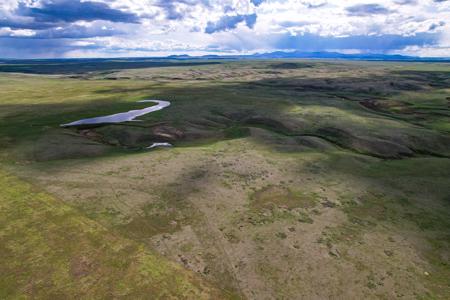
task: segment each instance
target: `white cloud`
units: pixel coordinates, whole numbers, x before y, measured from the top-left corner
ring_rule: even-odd
[[[8,27],[2,27],[4,28],[0,28],[0,37],[6,37],[4,36],[13,37],[31,37],[36,35],[36,32],[32,30],[26,29],[12,29]]]
[[[101,53],[143,52],[149,51],[150,56],[158,51],[164,53],[196,51],[262,51],[280,49],[310,46],[300,42],[286,43],[287,39],[304,41],[295,37],[316,36],[324,45],[316,44],[323,49],[334,49],[335,43],[327,44],[325,39],[347,41],[344,37],[372,36],[414,40],[415,36],[437,36],[434,44],[428,40],[422,43],[418,40],[416,45],[406,45],[389,41],[386,46],[385,52],[401,51],[421,55],[439,53],[449,57],[448,49],[450,14],[450,1],[438,2],[431,0],[418,0],[414,1],[394,0],[266,0],[256,6],[249,0],[90,0],[107,4],[113,9],[139,16],[140,23],[112,23],[107,20],[100,21],[82,20],[69,24],[57,24],[64,29],[73,24],[90,29],[84,33],[93,35],[78,39],[70,45],[80,48],[71,50],[70,53],[96,52]],[[31,4],[32,0],[0,0],[0,35],[30,37],[46,29],[37,29],[31,26],[21,28],[5,25],[1,28],[2,20],[16,20],[20,23],[31,22],[30,17],[18,16],[16,10],[19,2]],[[226,16],[249,15],[256,14],[257,18],[253,28],[242,22],[234,26],[225,27],[221,32],[204,33],[209,21],[214,23]],[[365,51],[368,49],[356,48],[354,43],[347,47],[339,45],[342,51]],[[109,30],[112,36],[102,36],[102,30]],[[33,4],[41,5],[48,0],[36,0]],[[373,38],[379,44],[381,39]],[[71,30],[72,38],[77,37]]]

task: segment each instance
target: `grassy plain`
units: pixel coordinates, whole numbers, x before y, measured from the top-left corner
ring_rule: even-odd
[[[45,297],[39,288],[49,286],[52,293],[71,294],[99,279],[98,288],[83,296],[98,295],[106,285],[118,285],[130,295],[150,294],[192,298],[202,295],[256,299],[334,298],[353,299],[371,298],[446,299],[450,298],[450,65],[433,63],[342,62],[276,60],[224,62],[211,64],[145,68],[125,68],[85,72],[65,66],[59,76],[53,65],[48,72],[38,66],[25,66],[27,72],[40,74],[0,73],[0,157],[4,190],[1,195],[2,217],[0,236],[5,257],[2,265],[4,298],[12,298],[18,295]],[[58,124],[143,107],[137,100],[152,98],[172,101],[172,105],[164,110],[144,116],[139,122],[90,128],[63,129]],[[171,142],[175,148],[149,151],[144,148],[154,142]],[[161,288],[155,289],[152,270],[162,270]],[[70,274],[70,262],[81,260],[82,271]],[[180,286],[171,288],[169,277],[179,275]],[[148,266],[148,273],[139,272],[139,263]],[[48,237],[35,234],[42,227]],[[59,251],[69,235],[71,243]],[[19,284],[13,284],[13,278],[20,278]],[[122,252],[125,246],[134,250]]]

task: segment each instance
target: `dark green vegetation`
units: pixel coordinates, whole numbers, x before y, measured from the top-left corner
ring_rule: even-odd
[[[69,59],[63,60],[0,60],[0,72],[4,72],[57,75],[58,74],[79,74],[73,77],[80,77],[80,74],[84,74],[93,72],[102,74],[103,75],[114,72],[115,70],[128,69],[155,68],[162,67],[192,66],[216,64],[216,62],[205,62],[207,61],[197,62],[190,61],[186,62],[173,60],[145,59],[138,59],[134,60],[128,59]]]
[[[22,295],[41,297],[72,294],[103,274],[100,286],[85,297],[101,295],[108,284],[121,285],[114,295],[168,294],[178,297],[198,298],[196,293],[218,295],[209,282],[225,295],[251,299],[272,298],[387,298],[448,299],[450,295],[450,68],[449,64],[287,61],[249,61],[194,65],[187,61],[181,66],[141,68],[132,65],[110,66],[97,62],[87,71],[74,70],[55,61],[51,75],[0,74],[0,167],[20,179],[3,175],[6,192],[2,192],[1,205],[5,212],[0,229],[3,273],[11,274],[1,283],[6,299]],[[63,129],[58,124],[145,107],[136,100],[153,99],[171,100],[172,105],[164,110],[141,117],[142,121],[105,126]],[[152,274],[137,278],[136,250],[153,262],[149,269],[165,269],[160,289],[155,288]],[[72,275],[69,262],[79,259],[82,252],[88,263],[98,267],[84,269],[81,279]],[[180,288],[165,283],[177,267],[165,260],[175,261],[188,270],[180,273]],[[171,142],[175,148],[151,151],[144,149],[154,142]],[[71,243],[59,253],[58,248],[67,242],[59,227],[70,228]],[[37,228],[46,228],[49,237],[34,239]],[[25,181],[46,192],[33,196],[31,186]],[[38,63],[27,67],[51,73]],[[134,249],[126,254],[120,251],[122,243]],[[74,215],[70,218],[60,218],[59,209]],[[26,213],[13,213],[14,206],[21,206]],[[85,229],[76,230],[76,222],[83,222]],[[25,270],[24,262],[39,261]],[[43,260],[42,248],[52,254]],[[122,272],[128,274],[129,281],[121,281]],[[44,203],[50,213],[41,213]],[[12,283],[13,278],[21,278],[18,285]],[[43,286],[50,287],[47,295],[42,290]]]

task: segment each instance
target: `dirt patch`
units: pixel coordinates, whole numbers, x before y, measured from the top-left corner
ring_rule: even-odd
[[[72,275],[76,278],[81,278],[89,275],[96,267],[95,262],[90,257],[86,256],[80,256],[78,257],[73,257],[71,261],[71,266],[70,270]]]
[[[169,209],[166,211],[155,213],[146,213],[142,216],[133,218],[131,222],[125,225],[120,226],[120,230],[124,232],[132,232],[131,236],[138,239],[145,238],[149,238],[157,234],[164,233],[172,233],[178,231],[182,222],[184,218],[179,216],[173,209]]]

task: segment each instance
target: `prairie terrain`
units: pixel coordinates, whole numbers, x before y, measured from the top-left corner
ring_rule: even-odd
[[[0,298],[122,297],[274,299],[450,299],[450,64],[440,63],[353,62],[293,60],[255,61],[134,62],[98,62],[94,65],[32,63],[0,64],[0,274]],[[58,125],[82,119],[144,108],[150,104],[135,102],[144,99],[170,100],[171,107],[140,117],[141,121],[90,127],[62,128]],[[153,142],[170,142],[174,148],[146,150]]]

